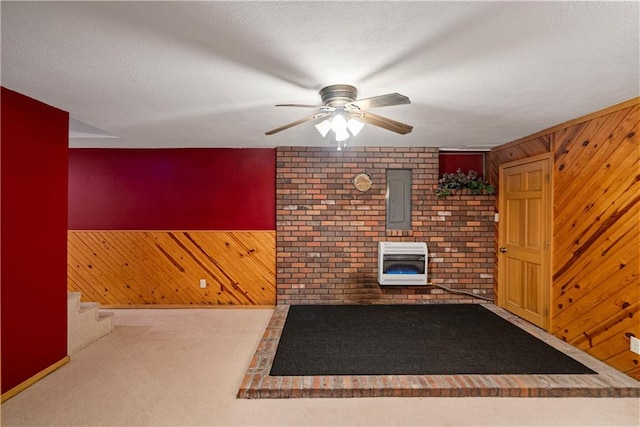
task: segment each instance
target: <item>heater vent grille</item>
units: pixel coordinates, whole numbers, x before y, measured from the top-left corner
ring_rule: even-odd
[[[422,242],[379,242],[378,282],[382,285],[426,285],[428,252],[426,243]]]

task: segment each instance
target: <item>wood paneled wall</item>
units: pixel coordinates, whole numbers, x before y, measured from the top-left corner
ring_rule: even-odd
[[[495,184],[500,164],[550,151],[554,154],[552,178],[553,186],[553,219],[551,329],[552,333],[634,378],[640,379],[640,356],[629,350],[630,336],[640,337],[640,190],[640,151],[638,135],[640,124],[640,99],[637,98],[491,150],[489,158],[490,179]]]
[[[497,187],[499,183],[499,166],[502,164],[535,156],[540,154],[544,154],[550,152],[551,143],[551,139],[550,135],[541,135],[541,136],[526,138],[495,148],[490,153],[488,163],[488,179],[490,183]]]
[[[625,372],[640,379],[640,356],[629,351],[629,336],[640,336],[639,220],[640,216],[639,165],[640,154],[639,147],[640,105],[635,105],[555,132],[553,136],[554,168],[554,229],[553,246],[552,333]]]
[[[160,305],[275,305],[275,231],[219,232],[187,231],[68,231],[68,290],[82,293],[82,300],[98,302],[108,306]],[[207,288],[200,288],[200,279],[207,279]]]

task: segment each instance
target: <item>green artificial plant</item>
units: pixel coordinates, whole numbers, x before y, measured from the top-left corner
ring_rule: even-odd
[[[490,195],[494,194],[495,190],[494,186],[481,178],[476,171],[472,170],[467,173],[463,173],[459,167],[455,173],[446,173],[439,179],[438,186],[436,193],[437,198],[445,198],[455,193],[460,190],[468,190],[472,194],[486,194]]]

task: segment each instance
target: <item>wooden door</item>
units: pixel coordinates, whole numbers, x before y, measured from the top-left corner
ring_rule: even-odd
[[[542,328],[549,330],[550,281],[551,204],[549,155],[545,155],[506,164],[500,167],[499,202],[498,302],[501,307]]]

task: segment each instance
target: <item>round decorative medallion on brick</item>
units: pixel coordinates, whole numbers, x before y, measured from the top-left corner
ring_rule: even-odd
[[[354,178],[354,185],[356,189],[362,192],[366,192],[367,191],[371,188],[372,184],[372,180],[370,176],[366,173],[359,173],[361,174],[357,174]]]

